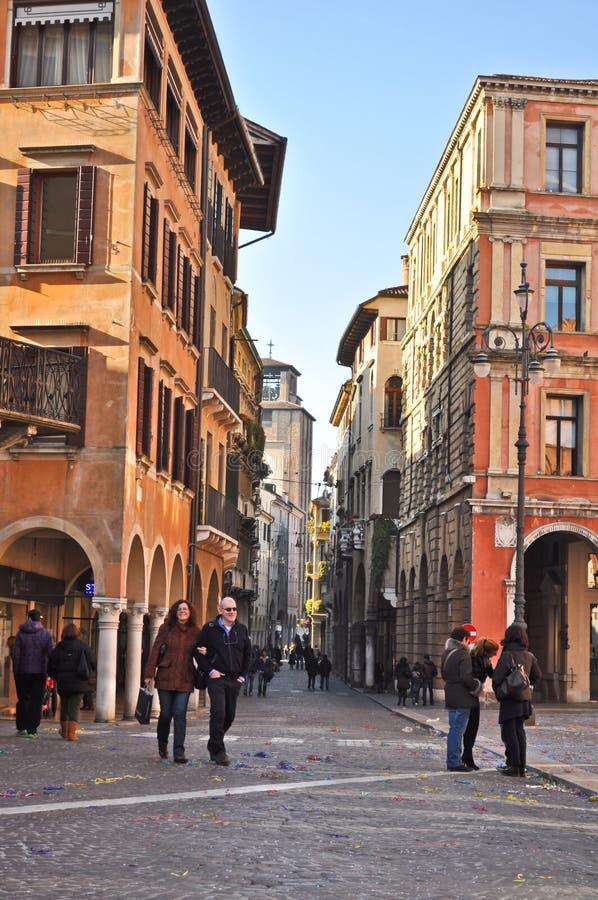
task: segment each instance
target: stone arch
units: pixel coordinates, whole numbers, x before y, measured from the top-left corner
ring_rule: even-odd
[[[49,529],[67,535],[80,546],[87,557],[94,574],[94,579],[96,594],[104,595],[106,590],[104,558],[99,549],[80,528],[67,520],[52,516],[37,516],[18,520],[0,529],[0,559],[15,540],[33,531]]]
[[[144,549],[139,535],[134,535],[131,542],[127,559],[127,564],[125,582],[125,595],[128,602],[145,603],[145,558]]]
[[[177,553],[174,560],[172,568],[170,583],[169,605],[171,605],[179,599],[185,597],[184,588],[184,572],[183,563],[180,554]]]
[[[535,529],[524,537],[523,546],[524,552],[536,541],[541,537],[551,533],[560,532],[566,532],[575,534],[584,539],[598,549],[598,534],[585,526],[570,522],[562,521],[548,523]],[[514,582],[516,569],[516,551],[514,551],[511,562],[510,571],[511,580]]]
[[[213,570],[209,583],[206,610],[206,619],[212,619],[217,615],[218,607],[218,602],[220,598],[220,590],[217,572]]]
[[[159,608],[168,606],[167,577],[167,571],[164,551],[161,545],[158,545],[154,551],[150,569],[148,596],[148,604],[150,608]]]

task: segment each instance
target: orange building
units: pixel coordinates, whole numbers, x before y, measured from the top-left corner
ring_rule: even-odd
[[[202,621],[214,611],[226,569],[237,561],[239,520],[236,501],[225,496],[226,464],[230,432],[240,430],[239,390],[231,349],[231,314],[239,229],[274,231],[285,140],[245,120],[237,109],[205,0],[116,0],[40,3],[16,1],[0,8],[0,67],[9,76],[0,86],[3,151],[0,166],[0,211],[4,225],[0,247],[0,646],[34,605],[42,609],[48,626],[58,635],[65,619],[77,621],[98,653],[97,718],[104,721],[115,716],[117,696],[123,700],[125,717],[133,714],[143,659],[170,603],[187,595]],[[5,677],[0,696],[8,696]]]
[[[531,290],[527,326],[544,321],[551,327],[561,364],[560,373],[530,387],[526,407],[527,452],[524,489],[524,617],[544,674],[538,698],[581,701],[598,696],[598,577],[598,460],[591,450],[598,436],[598,307],[593,298],[598,296],[598,82],[503,76],[478,77],[460,115],[407,234],[410,262],[408,331],[402,345],[404,372],[403,470],[401,483],[397,628],[398,651],[416,659],[428,651],[438,656],[451,626],[471,620],[479,632],[499,639],[514,617],[518,459],[517,454],[521,388],[511,342],[491,358],[490,379],[475,379],[472,364],[485,326],[506,327],[521,337],[521,319],[514,292],[521,282],[523,260]]]

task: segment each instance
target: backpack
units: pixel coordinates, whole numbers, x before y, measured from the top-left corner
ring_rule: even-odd
[[[500,701],[507,699],[522,700],[524,694],[530,687],[530,682],[529,677],[522,663],[516,663],[511,653],[511,666],[505,677],[497,686],[495,690],[496,697]]]

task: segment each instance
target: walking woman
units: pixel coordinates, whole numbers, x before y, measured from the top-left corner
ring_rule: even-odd
[[[500,701],[499,717],[498,721],[501,727],[501,737],[505,746],[508,766],[498,770],[505,776],[524,777],[526,770],[526,739],[524,723],[532,714],[531,695],[531,688],[527,687],[518,698],[508,697]],[[541,679],[542,675],[537,659],[529,650],[529,642],[526,629],[522,625],[512,624],[506,630],[504,638],[501,642],[503,646],[501,655],[494,671],[492,684],[495,691],[506,677],[513,664],[522,664],[532,686]]]
[[[497,642],[490,638],[480,637],[474,643],[471,648],[472,668],[473,677],[479,680],[481,687],[487,678],[492,678],[494,670],[490,660],[497,653],[499,646]],[[474,763],[473,750],[479,727],[480,717],[480,703],[478,697],[474,697],[475,705],[471,707],[468,722],[463,737],[463,746],[462,763],[477,771],[480,767]]]
[[[70,623],[63,628],[61,639],[49,656],[47,669],[48,675],[56,681],[58,694],[60,698],[60,714],[61,736],[71,741],[78,741],[77,728],[81,703],[84,694],[90,691],[96,670],[96,659],[90,647],[80,639],[81,632],[76,624]]]
[[[184,599],[179,599],[171,606],[165,621],[160,627],[145,668],[145,684],[149,688],[154,680],[158,692],[160,711],[157,726],[158,752],[161,758],[167,758],[171,721],[174,721],[173,758],[175,763],[185,764],[188,760],[185,756],[186,718],[189,697],[194,688],[194,668],[193,661],[200,631],[196,623],[194,611]]]

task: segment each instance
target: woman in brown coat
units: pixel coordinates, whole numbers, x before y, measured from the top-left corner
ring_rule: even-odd
[[[145,671],[145,685],[150,687],[155,678],[160,704],[160,712],[157,725],[157,735],[160,758],[167,758],[168,754],[167,748],[171,721],[174,720],[173,758],[175,763],[185,764],[187,760],[185,756],[186,716],[189,697],[194,688],[194,669],[193,660],[200,631],[196,623],[194,611],[183,598],[173,604],[163,625],[161,625],[148,659]]]

